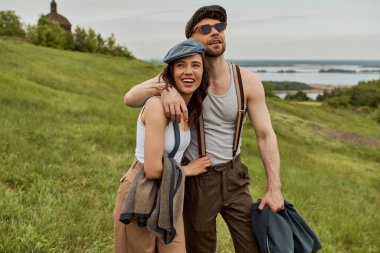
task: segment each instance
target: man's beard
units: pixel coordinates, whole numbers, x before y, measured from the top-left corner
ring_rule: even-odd
[[[208,57],[218,57],[222,55],[223,55],[224,51],[225,53],[226,48],[225,44],[223,44],[221,49],[216,51],[217,50],[210,50],[206,48],[205,55]]]

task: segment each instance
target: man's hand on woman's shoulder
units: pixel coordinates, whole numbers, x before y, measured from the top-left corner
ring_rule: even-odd
[[[176,122],[180,122],[183,115],[183,117],[185,122],[189,121],[188,120],[188,111],[187,106],[183,98],[174,87],[169,87],[168,90],[164,89],[162,90],[161,95],[161,100],[166,116],[173,122],[178,121]]]

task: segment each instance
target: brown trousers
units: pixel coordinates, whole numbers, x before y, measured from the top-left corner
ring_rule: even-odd
[[[146,227],[139,227],[135,221],[134,221],[127,225],[123,224],[119,220],[120,213],[127,193],[137,173],[143,166],[141,163],[135,160],[132,164],[127,173],[121,178],[119,187],[116,198],[113,216],[114,224],[114,252],[117,253],[185,253],[185,238],[184,233],[183,220],[178,221],[175,226],[177,234],[173,241],[169,244],[165,244],[163,240],[154,236]]]
[[[222,164],[210,167],[207,172],[198,176],[186,178],[185,192],[184,213],[186,244],[187,253],[214,253],[216,250],[216,219],[219,212],[227,224],[234,244],[235,252],[240,253],[258,253],[259,251],[257,242],[251,230],[251,212],[252,198],[249,191],[249,180],[248,169],[240,160],[239,155],[235,160]]]

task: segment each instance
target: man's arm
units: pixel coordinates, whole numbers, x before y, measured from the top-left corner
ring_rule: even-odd
[[[124,101],[125,105],[132,107],[141,107],[149,97],[161,95],[161,100],[166,116],[172,120],[173,122],[176,121],[180,122],[182,115],[187,123],[188,117],[188,112],[186,104],[181,96],[175,88],[169,87],[167,91],[165,88],[165,84],[163,80],[159,78],[159,74],[158,76],[137,85],[136,85],[127,92],[124,97]]]
[[[284,200],[281,191],[280,168],[280,159],[276,136],[273,130],[268,109],[266,105],[264,88],[261,82],[257,76],[251,72],[245,69],[242,69],[242,74],[244,89],[247,105],[248,112],[251,120],[251,123],[255,131],[258,146],[260,154],[267,176],[267,191],[262,198],[259,208],[261,211],[267,204],[271,209],[273,211],[278,211],[284,209]]]
[[[161,82],[159,82],[159,76],[157,76],[153,78],[143,82],[133,87],[126,93],[124,97],[124,101],[125,105],[132,107],[141,107],[149,97],[160,95],[160,89],[164,88],[165,83]]]

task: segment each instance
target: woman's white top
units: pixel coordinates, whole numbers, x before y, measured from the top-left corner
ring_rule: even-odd
[[[136,140],[136,144],[135,155],[139,162],[144,163],[144,153],[145,131],[145,126],[141,120],[141,116],[144,109],[149,100],[148,100],[140,112],[139,116],[137,120]],[[179,163],[181,162],[183,155],[190,143],[191,133],[190,135],[190,130],[184,131],[180,129],[180,144],[178,150],[175,155],[174,159]],[[165,132],[164,155],[167,156],[170,154],[174,147],[175,143],[175,136],[174,132],[173,123],[170,121],[167,126]]]

